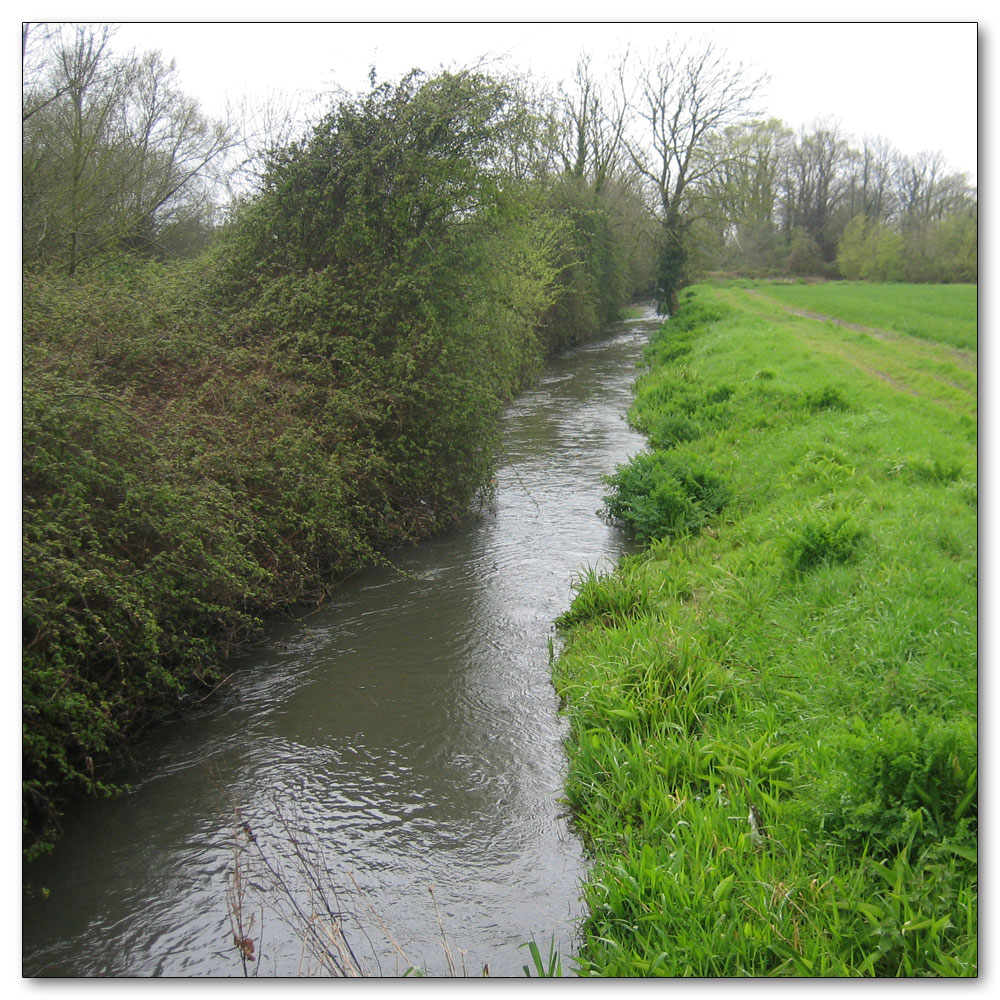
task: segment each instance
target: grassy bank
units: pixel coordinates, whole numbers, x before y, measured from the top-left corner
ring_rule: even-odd
[[[965,331],[975,324],[975,302],[961,286],[934,292],[957,317],[951,328],[927,323],[920,298],[898,295],[893,326],[865,311],[868,286],[836,285],[797,288],[736,285],[693,289],[683,311],[654,337],[630,418],[649,437],[650,451],[609,477],[608,511],[648,544],[611,574],[588,573],[560,624],[567,638],[554,675],[572,725],[567,793],[592,859],[581,957],[583,974],[615,976],[969,976],[977,970],[977,378]],[[822,313],[828,320],[795,315],[795,310]]]

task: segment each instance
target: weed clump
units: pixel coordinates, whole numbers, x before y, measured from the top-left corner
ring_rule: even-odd
[[[821,566],[847,562],[853,557],[866,532],[846,513],[825,517],[815,516],[799,525],[786,542],[786,557],[796,571],[805,572]]]
[[[963,477],[963,469],[961,463],[955,459],[935,457],[930,459],[919,456],[907,456],[894,462],[889,469],[889,475],[894,478],[905,477],[913,481],[938,485],[950,485]]]
[[[604,498],[604,509],[609,519],[622,523],[637,540],[645,542],[692,533],[703,527],[726,506],[731,497],[731,491],[720,478],[693,464],[690,460],[664,452],[648,452],[635,455],[630,462],[618,466],[615,474],[603,478],[612,491]]]

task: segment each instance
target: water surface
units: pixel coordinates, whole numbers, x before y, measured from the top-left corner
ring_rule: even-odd
[[[319,902],[304,886],[288,830],[322,874],[325,895],[344,913],[345,935],[368,974],[399,975],[411,964],[437,976],[449,973],[446,939],[458,972],[518,975],[530,956],[519,944],[534,938],[546,954],[551,940],[564,955],[571,953],[585,858],[561,811],[564,725],[550,680],[549,648],[553,619],[569,606],[573,578],[588,566],[610,564],[622,554],[625,539],[597,515],[604,489],[601,478],[643,445],[624,422],[639,357],[653,317],[613,327],[607,337],[553,358],[535,387],[518,398],[504,417],[504,453],[493,498],[467,526],[392,557],[397,569],[379,566],[348,581],[321,610],[277,629],[268,645],[240,663],[230,689],[155,737],[136,765],[132,792],[116,801],[84,804],[67,817],[58,849],[30,873],[51,895],[26,904],[23,925],[24,974],[53,976],[241,976],[226,888],[231,884],[236,807],[305,910]],[[248,888],[243,911],[254,945],[253,975],[290,976],[324,971],[302,949],[302,934],[271,887]]]

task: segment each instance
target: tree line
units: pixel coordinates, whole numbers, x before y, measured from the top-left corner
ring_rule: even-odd
[[[640,247],[658,263],[655,285],[665,304],[676,306],[676,289],[701,274],[720,272],[754,276],[790,275],[914,281],[975,281],[978,273],[978,193],[965,174],[950,170],[942,152],[901,153],[882,137],[853,138],[834,120],[795,130],[762,114],[758,99],[765,77],[731,62],[708,42],[700,46],[667,46],[643,56],[627,54],[611,67],[597,67],[589,56],[581,55],[572,79],[549,89],[519,77],[516,89],[537,130],[530,151],[512,147],[510,167],[542,177],[574,179],[644,229]],[[106,25],[25,25],[23,29],[23,255],[27,264],[56,264],[72,273],[82,260],[125,250],[163,259],[198,254],[218,233],[227,208],[232,210],[234,178],[254,176],[259,185],[265,150],[289,145],[291,118],[276,108],[256,108],[256,124],[236,116],[213,122],[179,88],[175,67],[156,52],[120,55],[112,51],[113,29]]]
[[[901,153],[880,136],[853,142],[836,123],[821,122],[795,133],[775,119],[745,123],[718,137],[723,149],[702,193],[704,262],[708,268],[754,275],[792,274],[888,281],[933,282],[976,282],[978,271],[978,198],[966,175],[949,170],[941,152]]]
[[[152,721],[209,695],[224,679],[224,657],[261,637],[264,617],[324,598],[338,580],[402,545],[458,523],[488,484],[495,461],[498,415],[550,351],[597,334],[634,296],[656,294],[667,309],[701,267],[786,268],[805,232],[832,267],[852,222],[839,173],[823,169],[824,210],[813,218],[819,169],[794,173],[786,134],[753,118],[760,81],[712,49],[665,49],[644,64],[624,60],[609,82],[583,57],[572,80],[551,93],[525,77],[476,66],[379,82],[374,70],[367,93],[337,95],[316,122],[298,132],[278,113],[257,130],[209,119],[178,85],[175,68],[158,53],[118,55],[108,25],[25,25],[22,34],[23,470],[23,685],[25,844],[35,853],[51,834],[67,793],[110,794],[120,753]],[[917,178],[904,211],[889,186],[877,203],[872,169],[870,219],[888,232],[907,214],[941,228],[960,211]],[[889,257],[881,230],[872,229],[880,261]]]

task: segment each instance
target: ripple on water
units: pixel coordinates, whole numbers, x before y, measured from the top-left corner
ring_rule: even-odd
[[[487,961],[494,975],[519,974],[526,957],[518,945],[531,937],[570,950],[585,861],[580,847],[560,816],[564,727],[549,678],[548,646],[552,620],[569,604],[572,579],[588,567],[611,562],[625,549],[621,535],[597,516],[604,488],[600,478],[643,444],[623,420],[644,336],[639,328],[554,358],[538,386],[515,401],[504,418],[504,460],[492,502],[463,529],[392,557],[400,572],[380,566],[345,583],[327,606],[276,629],[278,644],[244,661],[228,692],[151,742],[137,771],[132,794],[116,802],[82,806],[57,849],[36,871],[55,904],[28,903],[23,922],[25,972],[64,975],[242,975],[232,942],[226,893],[237,804],[302,900],[310,895],[290,843],[328,869],[328,887],[345,904],[354,943],[370,969],[398,975],[407,967],[378,926],[382,920],[412,960],[444,973],[439,914],[450,942],[477,973]],[[273,906],[264,913],[259,974],[292,976],[301,971],[301,940]]]

